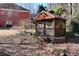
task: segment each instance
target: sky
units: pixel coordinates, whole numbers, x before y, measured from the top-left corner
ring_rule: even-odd
[[[36,13],[38,9],[39,4],[40,5],[47,6],[47,3],[19,3],[17,4],[27,9],[31,10],[32,13]]]

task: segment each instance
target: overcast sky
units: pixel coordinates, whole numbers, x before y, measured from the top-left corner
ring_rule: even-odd
[[[31,10],[32,13],[36,13],[39,5],[47,6],[47,3],[18,3],[18,5],[23,6],[23,7],[28,9]]]

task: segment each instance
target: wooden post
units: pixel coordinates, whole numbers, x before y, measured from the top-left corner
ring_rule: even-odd
[[[35,22],[36,34],[37,36],[37,22]]]
[[[46,34],[46,25],[44,21],[44,37]]]

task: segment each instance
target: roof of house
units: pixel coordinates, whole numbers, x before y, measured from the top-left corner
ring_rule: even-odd
[[[18,5],[14,3],[0,3],[0,8],[7,9],[11,9],[20,10],[29,11],[29,10]]]
[[[46,21],[51,20],[59,19],[66,20],[61,17],[61,16],[49,13],[50,12],[43,11],[35,17],[34,20],[38,21],[42,20],[40,21],[48,20]]]

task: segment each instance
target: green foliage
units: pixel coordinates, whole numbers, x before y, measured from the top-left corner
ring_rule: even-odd
[[[73,21],[71,22],[72,28],[74,33],[79,33],[78,27],[78,23],[77,23]]]
[[[79,34],[79,27],[78,29],[79,23],[79,11],[73,11],[74,15],[73,13],[70,18],[71,19],[68,19],[66,23],[67,27],[66,29],[71,28],[69,29],[70,33],[73,32],[74,34],[76,34],[74,33]],[[78,8],[78,10],[79,10],[79,9]],[[75,12],[76,13],[74,13],[74,12]]]
[[[62,11],[62,8],[58,7],[57,7],[53,9],[54,13],[58,15],[61,15]]]
[[[66,32],[66,36],[65,34],[66,38],[70,38],[74,37],[74,33],[72,32]]]
[[[74,14],[76,15],[72,15],[71,23],[72,29],[73,32],[79,34],[79,27],[78,29],[79,23],[79,12],[78,11]]]
[[[63,51],[67,52],[68,50],[68,48],[54,48],[53,51],[60,52],[60,51],[65,52]]]
[[[54,14],[54,11],[52,10],[48,12],[50,12],[50,13]]]

